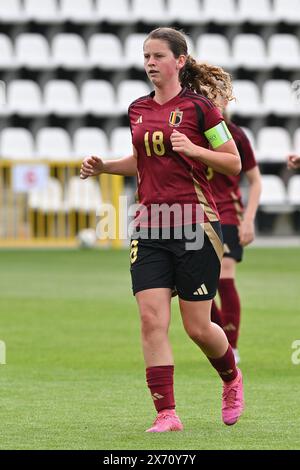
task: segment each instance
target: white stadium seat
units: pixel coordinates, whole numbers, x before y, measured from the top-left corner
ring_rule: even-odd
[[[118,113],[116,106],[115,92],[113,87],[109,81],[103,80],[95,80],[91,79],[93,80],[88,80],[83,83],[81,89],[81,106],[83,112],[90,113],[99,116],[107,116],[114,115]]]
[[[81,109],[79,105],[79,99],[77,90],[73,82],[66,80],[51,80],[47,82],[44,88],[44,100],[45,110],[49,113],[54,113],[62,116],[75,115],[73,116],[79,115],[82,113]]]
[[[261,107],[261,102],[259,92],[257,85],[253,82],[249,80],[234,80],[233,83],[233,95],[235,96],[235,100],[231,101],[229,104],[229,109],[231,113],[237,113],[243,116],[258,116],[262,114]]]
[[[124,60],[121,42],[119,38],[115,34],[105,33],[98,33],[93,35],[89,38],[88,45],[88,58],[90,65],[100,67],[103,69],[121,69],[126,67]]]
[[[39,189],[34,189],[29,192],[29,198],[28,202],[29,206],[32,210],[39,210],[45,212],[58,212],[62,210],[64,206],[63,197],[63,193],[61,183],[55,178],[49,176],[47,183],[43,188]]]
[[[85,157],[94,155],[102,157],[106,159],[109,153],[107,135],[102,129],[89,127],[85,127],[83,128],[78,128],[73,135],[73,139],[74,155],[81,159]]]
[[[57,160],[66,160],[70,159],[73,155],[71,144],[70,136],[66,130],[62,128],[52,127],[44,127],[39,130],[36,135],[36,156],[42,159]]]
[[[293,149],[296,153],[300,154],[300,127],[295,130],[293,140]]]
[[[273,0],[274,16],[277,21],[283,21],[292,24],[298,24],[300,21],[300,4],[299,0]]]
[[[232,48],[233,62],[236,67],[243,67],[247,69],[263,69],[268,68],[268,65],[264,40],[259,36],[255,34],[237,34],[233,39],[232,44]]]
[[[208,22],[212,22],[226,24],[235,24],[238,20],[236,12],[235,0],[203,0],[203,13],[204,19]]]
[[[129,127],[116,127],[112,132],[110,138],[111,154],[111,158],[118,158],[130,155],[132,154],[132,143],[131,132]]]
[[[146,23],[154,23],[158,24],[163,23],[165,25],[167,12],[165,8],[164,0],[151,0],[151,3],[144,0],[132,0],[132,16],[135,21],[142,21]]]
[[[38,84],[32,80],[13,80],[8,84],[7,89],[7,102],[10,113],[16,113],[20,115],[29,116],[38,116],[43,114],[42,97],[41,90]]]
[[[266,24],[270,23],[274,23],[275,19],[272,11],[271,0],[238,0],[237,16],[241,22],[247,21],[260,24],[266,23]]]
[[[17,66],[14,55],[13,46],[11,40],[7,35],[3,34],[0,33],[0,52],[1,50],[0,59],[0,70],[3,69],[12,69],[16,67]]]
[[[47,40],[43,35],[34,33],[21,33],[15,40],[15,52],[17,64],[19,66],[25,66],[30,69],[47,69],[52,67],[52,61],[51,61],[49,44]]]
[[[262,90],[262,97],[263,105],[265,112],[269,113],[273,113],[280,116],[295,115],[299,114],[299,106],[294,95],[291,82],[284,80],[275,80],[271,79],[264,82]]]
[[[252,130],[247,127],[244,127],[243,125],[242,129],[245,133],[248,138],[253,149],[255,154],[256,154],[256,139]]]
[[[124,49],[125,55],[124,59],[128,67],[136,67],[143,70],[144,65],[143,48],[143,44],[148,34],[137,33],[133,33],[129,34],[125,40]]]
[[[134,20],[132,16],[132,12],[130,8],[129,0],[96,0],[96,16],[98,20],[111,22],[122,23],[132,23]]]
[[[287,191],[288,200],[290,204],[300,206],[300,175],[292,175],[289,180],[288,182]]]
[[[72,21],[76,23],[94,23],[97,21],[95,17],[95,12],[93,0],[60,0],[60,14],[63,20]]]
[[[227,39],[224,35],[218,34],[203,34],[198,37],[196,44],[196,57],[198,61],[202,62],[206,62],[217,65],[226,67],[230,67],[232,64],[232,60],[230,56],[230,48],[229,43]]]
[[[197,0],[184,0],[184,8],[182,0],[167,0],[167,5],[168,17],[169,21],[176,21],[184,24],[195,23],[199,24],[205,22],[203,11],[201,7],[201,3]]]
[[[260,207],[266,206],[265,210],[270,212],[275,211],[275,212],[281,209],[284,210],[286,207],[287,200],[287,196],[286,189],[282,180],[279,176],[273,175],[261,175],[262,185],[262,190],[260,200]]]
[[[79,177],[75,176],[69,180],[66,192],[66,202],[65,200],[66,209],[71,210],[85,211],[86,212],[93,211],[97,211],[100,206],[102,202],[102,198],[100,190],[99,185],[94,179],[90,179],[82,180]]]
[[[123,80],[119,85],[117,91],[117,107],[120,112],[127,112],[129,105],[139,97],[148,95],[151,91],[145,81],[139,80]]]
[[[55,36],[52,41],[52,49],[53,63],[57,66],[62,66],[69,69],[77,69],[86,68],[89,66],[87,58],[87,54],[86,47],[85,43],[82,37],[77,34],[67,33],[60,33]]]
[[[268,58],[269,62],[272,67],[279,67],[285,69],[291,69],[300,67],[300,53],[299,40],[296,35],[288,34],[275,34],[271,36],[268,42]]]
[[[22,8],[22,4],[21,0],[1,0],[0,3],[0,22],[19,23],[25,22],[24,13]]]
[[[46,22],[47,23],[58,23],[62,21],[62,19],[59,14],[58,8],[58,4],[57,0],[24,0],[24,8],[25,16],[26,20],[33,20],[40,23]]]
[[[259,159],[259,161],[278,162],[282,163],[286,161],[287,156],[292,150],[291,138],[288,132],[285,128],[277,127],[264,127],[258,131],[257,138],[257,152]]]
[[[31,133],[28,129],[22,128],[17,128],[9,127],[3,129],[0,135],[0,158],[5,159],[33,159],[35,154],[34,149],[34,143],[33,138]]]

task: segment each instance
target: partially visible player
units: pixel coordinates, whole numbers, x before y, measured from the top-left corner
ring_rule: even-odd
[[[289,154],[287,161],[287,165],[289,169],[299,169],[300,167],[300,155],[292,154],[290,156]]]
[[[207,175],[211,185],[221,221],[224,244],[224,255],[221,265],[221,271],[218,289],[220,300],[220,308],[213,301],[211,315],[214,322],[222,326],[233,349],[237,364],[240,359],[238,349],[238,344],[241,310],[240,297],[235,284],[236,264],[242,260],[243,254],[243,247],[251,243],[255,237],[254,222],[261,191],[261,178],[252,147],[244,131],[238,126],[231,122],[226,111],[228,101],[220,96],[217,101],[229,130],[235,141],[241,157],[242,165],[242,173],[237,176],[224,175],[216,172],[209,168]],[[239,187],[243,173],[246,177],[249,187],[248,202],[244,209],[241,194]]]

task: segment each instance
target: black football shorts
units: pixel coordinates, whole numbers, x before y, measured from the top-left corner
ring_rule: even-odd
[[[176,238],[172,232],[168,240],[159,233],[159,238],[147,237],[143,234],[132,237],[130,255],[132,284],[133,294],[147,289],[158,288],[168,288],[173,289],[175,285],[179,296],[182,300],[193,301],[208,300],[215,297],[220,273],[220,263],[223,251],[221,228],[219,222],[208,223],[208,230],[204,231],[200,225],[193,226],[192,230],[197,233],[197,238],[191,239],[190,231],[187,238],[184,233],[181,238]]]
[[[231,224],[222,224],[221,228],[222,228],[223,239],[224,247],[224,257],[232,258],[238,262],[242,261],[243,255],[243,247],[240,245],[238,231],[238,226]]]

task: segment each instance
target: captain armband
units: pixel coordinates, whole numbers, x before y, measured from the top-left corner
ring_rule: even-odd
[[[231,139],[232,139],[232,136],[225,122],[223,121],[219,123],[219,124],[212,128],[204,132],[204,134],[213,149],[214,149],[225,143]]]

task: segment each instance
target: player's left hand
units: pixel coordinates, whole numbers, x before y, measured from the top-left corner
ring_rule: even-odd
[[[240,245],[245,246],[251,243],[254,239],[255,235],[254,222],[245,220],[243,221],[242,221],[238,228]]]
[[[179,153],[183,153],[187,156],[192,158],[197,156],[199,152],[199,147],[192,143],[186,135],[179,132],[175,130],[174,129],[170,137],[171,142],[172,146],[172,150]]]

